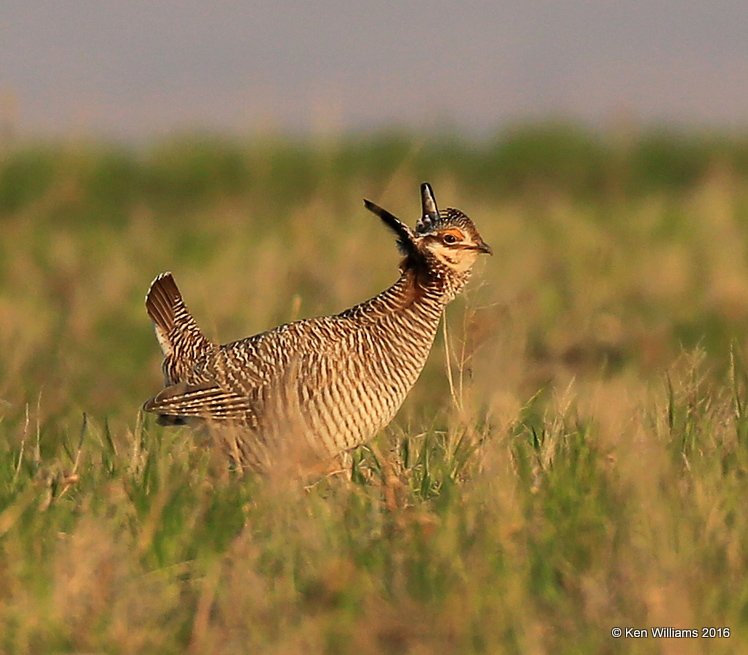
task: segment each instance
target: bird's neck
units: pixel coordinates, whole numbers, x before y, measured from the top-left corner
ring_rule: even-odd
[[[464,287],[470,278],[470,270],[462,272],[456,272],[433,257],[425,260],[408,256],[400,264],[401,276],[395,286],[401,285],[407,292],[406,296],[411,296],[417,299],[423,298],[440,303],[442,307],[451,302]]]
[[[400,265],[401,275],[393,285],[373,298],[350,310],[351,313],[367,315],[372,318],[393,314],[410,314],[437,324],[446,306],[468,282],[469,273],[455,274],[445,267],[431,266],[422,261],[415,262],[406,257]]]

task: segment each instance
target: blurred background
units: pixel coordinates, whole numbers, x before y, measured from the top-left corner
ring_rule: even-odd
[[[1,396],[17,415],[43,388],[48,408],[110,412],[133,409],[158,386],[158,354],[140,302],[154,274],[172,268],[203,326],[224,342],[299,316],[337,311],[383,289],[395,276],[397,256],[387,235],[361,210],[361,197],[370,197],[412,221],[418,216],[417,183],[429,179],[443,205],[457,205],[472,215],[498,256],[485,264],[467,301],[455,306],[455,322],[490,344],[482,361],[504,374],[484,387],[519,402],[565,375],[656,374],[683,349],[701,345],[721,363],[731,341],[741,342],[748,326],[748,276],[745,247],[748,158],[748,10],[742,2],[556,2],[351,4],[328,0],[318,3],[68,2],[5,3],[0,11],[0,284]],[[442,362],[432,368],[434,402],[444,394]]]
[[[517,121],[562,116],[596,126],[661,123],[736,128],[744,127],[748,106],[748,10],[741,0],[717,0],[707,5],[695,0],[660,0],[650,3],[576,0],[553,1],[358,3],[324,0],[313,4],[283,1],[246,3],[185,1],[100,3],[79,0],[65,2],[5,2],[0,12],[0,113],[7,133],[25,135],[95,135],[131,142],[193,129],[245,134],[275,132],[303,134],[400,127],[426,132],[445,129],[480,138]]]
[[[469,325],[489,346],[482,361],[503,374],[483,386],[518,403],[566,375],[633,372],[653,376],[684,348],[700,345],[722,363],[732,339],[742,340],[748,326],[748,276],[745,247],[748,161],[748,10],[742,2],[555,2],[354,4],[325,0],[320,3],[81,2],[10,2],[0,8],[0,303],[1,397],[17,416],[45,388],[45,407],[129,415],[159,385],[158,352],[142,307],[142,297],[155,273],[172,268],[196,314],[212,337],[227,341],[299,316],[337,311],[381,290],[395,277],[397,257],[389,238],[361,209],[361,197],[368,196],[411,221],[418,215],[417,184],[430,179],[442,204],[468,211],[498,254],[480,270],[470,298],[455,306],[455,325]],[[444,395],[443,361],[433,358],[431,383],[422,390],[435,402]],[[416,392],[414,406],[428,407]]]

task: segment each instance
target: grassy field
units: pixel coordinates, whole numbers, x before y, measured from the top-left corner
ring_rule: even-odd
[[[0,150],[0,653],[655,653],[748,652],[748,367],[748,138],[694,133],[595,134],[560,125],[514,129],[482,144],[395,134],[313,141],[181,138],[133,151],[100,143],[6,144]],[[364,195],[414,223],[418,213],[418,182],[431,180],[442,206],[455,205],[470,214],[497,255],[482,261],[467,293],[448,308],[447,339],[441,334],[422,377],[395,421],[373,443],[355,453],[348,473],[310,481],[234,474],[211,446],[196,442],[188,429],[162,429],[138,407],[160,387],[160,354],[142,303],[149,282],[161,270],[173,271],[197,320],[209,336],[228,342],[293,318],[339,311],[381,290],[396,278],[398,257],[391,236],[360,205]],[[729,639],[613,639],[612,628],[729,628]]]

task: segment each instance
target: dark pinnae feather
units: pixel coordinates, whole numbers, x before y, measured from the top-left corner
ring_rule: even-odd
[[[393,214],[372,202],[364,198],[364,207],[379,217],[398,237],[398,245],[404,254],[416,254],[417,250],[413,240],[414,236],[410,228]]]
[[[439,212],[434,193],[430,184],[426,182],[421,184],[421,193],[422,215],[416,225],[416,233],[421,234],[426,233],[432,230],[438,222],[439,218]]]

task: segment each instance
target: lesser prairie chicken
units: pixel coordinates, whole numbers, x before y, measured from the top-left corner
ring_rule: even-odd
[[[165,389],[146,402],[143,409],[158,414],[161,423],[178,424],[192,420],[213,425],[217,431],[233,435],[229,441],[231,454],[244,465],[263,469],[282,450],[296,450],[322,457],[338,454],[367,441],[392,420],[424,366],[445,307],[465,285],[478,255],[492,252],[466,214],[451,208],[439,211],[431,187],[425,183],[421,185],[422,215],[413,231],[389,212],[367,200],[363,203],[395,233],[403,256],[398,281],[378,295],[336,315],[299,320],[223,346],[206,339],[185,305],[171,273],[160,274],[152,283],[145,302],[164,356]]]

